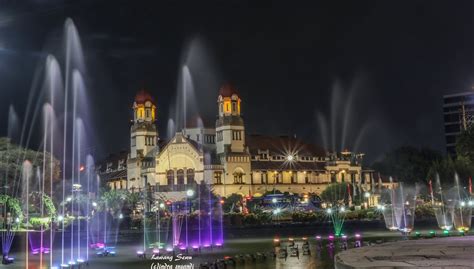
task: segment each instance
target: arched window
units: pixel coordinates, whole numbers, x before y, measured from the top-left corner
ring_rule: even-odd
[[[184,171],[183,169],[179,169],[178,171],[177,169],[177,179],[178,191],[184,190]]]
[[[193,184],[195,179],[195,176],[194,169],[187,169],[187,173],[186,171],[187,177],[187,184]]]
[[[168,170],[167,173],[167,183],[169,190],[173,190],[174,182],[174,171],[172,170]]]
[[[234,180],[234,184],[245,184],[243,176],[244,176],[244,171],[240,168],[238,168],[234,170],[233,174]]]

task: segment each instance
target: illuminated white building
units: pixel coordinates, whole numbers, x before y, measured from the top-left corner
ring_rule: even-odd
[[[247,135],[245,129],[245,123],[241,115],[241,99],[235,88],[229,84],[225,84],[220,89],[217,99],[218,116],[214,126],[207,126],[197,119],[188,123],[187,128],[177,133],[167,142],[160,140],[156,125],[156,106],[152,96],[144,91],[138,93],[133,104],[134,117],[130,128],[130,149],[126,161],[126,179],[123,172],[111,171],[103,175],[114,172],[117,176],[107,177],[111,188],[125,188],[133,192],[140,192],[147,188],[158,195],[165,196],[181,195],[191,185],[204,181],[212,185],[217,195],[226,196],[235,193],[258,196],[266,192],[276,190],[293,193],[321,193],[331,182],[346,182],[355,184],[367,191],[373,184],[372,171],[364,171],[361,166],[362,154],[355,155],[350,152],[344,152],[337,154],[329,154],[323,149],[315,145],[306,143],[294,137],[281,136]]]

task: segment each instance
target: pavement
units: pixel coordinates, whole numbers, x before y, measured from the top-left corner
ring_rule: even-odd
[[[455,269],[474,268],[474,236],[466,236],[462,237],[453,237],[426,239],[409,240],[393,242],[353,249],[341,252],[335,256],[335,269],[367,269],[371,268],[384,269],[420,268],[443,269]]]

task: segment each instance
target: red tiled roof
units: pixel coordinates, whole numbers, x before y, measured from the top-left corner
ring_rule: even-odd
[[[257,155],[259,150],[269,150],[269,155],[282,155],[284,156],[290,154],[301,156],[322,157],[326,156],[326,153],[324,149],[313,144],[307,143],[299,139],[289,136],[277,136],[255,135],[248,135],[246,138],[246,144],[249,148],[250,153],[253,155]]]
[[[146,91],[142,89],[136,94],[135,98],[135,102],[138,104],[143,104],[147,101],[149,101],[155,104],[153,97]]]
[[[238,95],[238,92],[236,88],[233,84],[226,82],[228,83],[225,83],[220,87],[219,94],[220,95],[223,97],[230,97],[234,94]]]

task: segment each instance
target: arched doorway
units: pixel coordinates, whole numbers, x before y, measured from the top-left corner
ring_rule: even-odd
[[[174,172],[173,170],[169,170],[166,172],[167,178],[167,187],[168,191],[172,191],[174,188]]]

